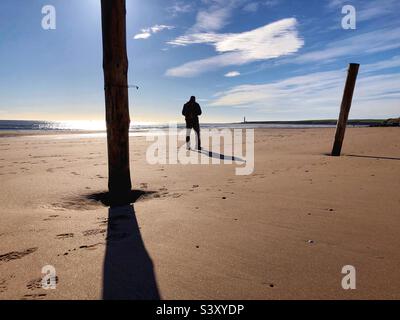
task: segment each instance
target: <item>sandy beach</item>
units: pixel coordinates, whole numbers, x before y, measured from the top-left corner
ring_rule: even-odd
[[[107,174],[106,139],[102,137],[80,137],[64,135],[0,137],[0,299],[82,299],[125,298],[200,299],[400,299],[400,193],[400,133],[398,128],[348,128],[342,157],[330,157],[334,128],[316,129],[257,129],[255,133],[255,171],[249,176],[235,176],[235,164],[205,165],[151,165],[146,162],[146,149],[149,144],[144,137],[132,137],[130,154],[133,186],[144,193],[132,206],[111,209],[95,200],[97,194],[107,190]],[[357,271],[357,290],[343,290],[341,284],[344,265],[353,265]],[[58,282],[55,290],[41,288],[42,266],[55,266]]]

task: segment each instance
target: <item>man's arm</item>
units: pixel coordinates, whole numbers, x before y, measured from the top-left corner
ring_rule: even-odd
[[[197,109],[197,114],[199,117],[202,113],[202,111],[200,106],[197,102],[197,107],[198,111]]]
[[[183,107],[182,111],[182,115],[186,117],[187,110],[186,109],[186,103]]]

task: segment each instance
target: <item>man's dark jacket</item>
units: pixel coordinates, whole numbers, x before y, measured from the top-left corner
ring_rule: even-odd
[[[193,101],[189,101],[183,105],[182,115],[185,116],[185,119],[188,124],[194,124],[199,122],[198,117],[199,116],[202,114],[202,111],[199,104],[197,102]]]

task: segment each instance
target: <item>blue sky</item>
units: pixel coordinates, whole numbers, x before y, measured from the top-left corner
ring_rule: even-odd
[[[400,9],[400,1],[396,0],[259,0],[205,0],[191,1],[169,0],[127,0],[127,35],[129,67],[129,83],[140,85],[140,90],[130,89],[130,109],[133,122],[155,122],[182,121],[180,113],[183,104],[190,95],[196,95],[203,109],[202,122],[241,121],[244,115],[249,120],[284,120],[337,118],[348,62],[359,62],[361,66],[350,118],[384,118],[400,116],[400,23],[397,15]],[[0,58],[1,64],[0,87],[0,119],[77,120],[104,120],[104,106],[100,0],[1,0],[0,5]],[[347,4],[355,6],[357,22],[355,30],[346,30],[341,27],[342,7]],[[56,10],[56,30],[44,30],[41,25],[44,5],[53,5]]]

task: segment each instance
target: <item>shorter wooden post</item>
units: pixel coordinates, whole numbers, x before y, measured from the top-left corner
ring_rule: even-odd
[[[331,155],[334,156],[340,156],[343,142],[347,123],[348,117],[350,110],[357,77],[360,64],[351,63],[349,65],[347,78],[343,95],[342,101],[339,118],[337,124],[336,130],[335,139]]]

